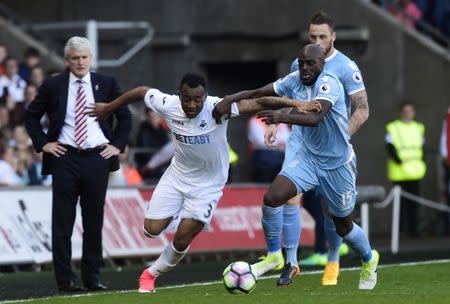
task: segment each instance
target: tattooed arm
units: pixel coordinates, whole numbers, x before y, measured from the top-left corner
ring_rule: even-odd
[[[367,99],[367,94],[365,90],[363,90],[349,96],[351,101],[352,107],[352,111],[351,116],[349,121],[349,125],[348,129],[350,136],[353,136],[369,117],[369,107]]]

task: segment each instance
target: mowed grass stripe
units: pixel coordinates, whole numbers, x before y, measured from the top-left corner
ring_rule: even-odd
[[[158,288],[157,294],[139,294],[134,290],[95,293],[22,300],[3,301],[2,304],[11,303],[106,303],[110,304],[123,303],[196,303],[212,303],[216,304],[237,302],[242,303],[304,303],[346,303],[350,302],[355,303],[413,303],[425,301],[429,304],[440,303],[448,303],[450,292],[448,285],[450,281],[450,259],[407,263],[380,265],[380,278],[378,286],[373,291],[358,291],[357,286],[359,275],[359,267],[341,269],[341,275],[338,286],[323,287],[319,284],[322,271],[303,271],[300,278],[295,280],[291,288],[277,288],[273,279],[279,275],[273,275],[260,278],[256,289],[251,295],[239,296],[229,295],[223,287],[221,281],[177,285]]]

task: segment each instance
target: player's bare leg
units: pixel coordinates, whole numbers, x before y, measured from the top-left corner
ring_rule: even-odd
[[[172,242],[166,246],[163,252],[153,264],[153,265],[143,271],[139,280],[139,292],[143,293],[154,292],[155,290],[155,282],[159,275],[169,271],[178,264],[178,263],[186,254],[192,241],[203,229],[204,223],[193,219],[182,219]],[[144,230],[147,236],[156,236],[151,232],[158,232],[158,230],[148,230],[145,228],[158,227],[158,228],[164,227],[164,229],[170,224],[170,219],[167,224],[164,219],[163,222],[151,222],[155,220],[146,219],[147,226],[145,223],[144,226]],[[162,232],[162,228],[158,234]]]

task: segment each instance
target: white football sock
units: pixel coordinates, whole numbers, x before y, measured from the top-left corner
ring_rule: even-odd
[[[178,263],[185,255],[189,249],[189,247],[182,252],[178,252],[173,246],[172,242],[167,245],[162,253],[158,258],[153,264],[153,265],[148,268],[148,270],[152,276],[157,277],[161,274],[169,271],[178,264]]]

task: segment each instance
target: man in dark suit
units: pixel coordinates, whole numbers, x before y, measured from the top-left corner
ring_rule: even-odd
[[[119,169],[118,154],[125,148],[131,128],[131,114],[125,106],[115,112],[116,125],[113,129],[113,118],[99,122],[85,114],[85,107],[96,102],[109,102],[120,96],[120,90],[114,78],[90,72],[91,56],[91,47],[88,39],[80,37],[73,37],[68,40],[64,49],[64,58],[68,69],[63,73],[48,79],[42,84],[34,101],[29,105],[26,115],[26,126],[36,151],[44,151],[42,174],[52,174],[53,185],[52,220],[52,245],[54,270],[58,288],[62,291],[71,292],[84,290],[73,271],[71,265],[71,239],[76,213],[76,206],[79,197],[82,211],[83,235],[83,249],[81,263],[81,273],[84,286],[90,290],[103,290],[108,288],[100,282],[99,269],[102,258],[102,237],[103,211],[109,172]],[[48,114],[49,124],[48,132],[44,133],[40,120],[44,114]]]

